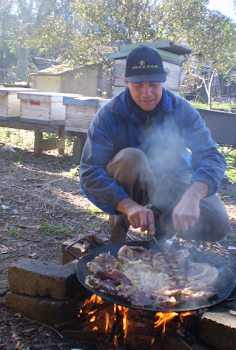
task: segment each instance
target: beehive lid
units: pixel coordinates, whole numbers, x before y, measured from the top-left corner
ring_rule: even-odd
[[[18,94],[18,98],[22,100],[26,100],[44,102],[63,102],[63,98],[66,96],[71,97],[79,96],[75,94],[58,93],[52,92],[19,92]]]
[[[82,96],[83,95],[72,98],[70,97],[64,97],[63,102],[64,104],[69,105],[85,106],[94,107],[99,107],[108,102],[110,100],[98,97]]]

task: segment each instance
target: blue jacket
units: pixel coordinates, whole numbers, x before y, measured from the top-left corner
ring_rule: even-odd
[[[174,177],[179,177],[192,173],[192,182],[199,181],[205,182],[209,187],[208,197],[215,194],[220,186],[226,167],[224,156],[217,149],[217,144],[213,141],[207,128],[199,113],[184,99],[163,88],[163,94],[162,101],[154,111],[146,112],[130,103],[129,92],[127,88],[124,92],[114,98],[102,107],[97,112],[88,130],[88,135],[83,152],[80,167],[80,183],[82,189],[90,201],[105,212],[112,214],[119,214],[115,209],[118,202],[125,198],[129,197],[122,187],[115,181],[107,175],[106,166],[115,155],[122,149],[128,147],[136,147],[144,151],[154,172],[160,171]]]

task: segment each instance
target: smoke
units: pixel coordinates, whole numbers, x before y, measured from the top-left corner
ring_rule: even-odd
[[[175,123],[172,119],[168,118],[161,123],[156,126],[150,125],[145,131],[147,136],[143,144],[142,143],[142,148],[148,159],[151,168],[155,175],[160,172],[168,175],[176,177],[182,176],[191,173],[190,157],[190,153],[186,149],[186,147]]]

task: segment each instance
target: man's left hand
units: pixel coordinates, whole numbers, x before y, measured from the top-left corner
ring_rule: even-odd
[[[185,232],[191,229],[195,226],[199,219],[200,215],[200,200],[206,196],[209,190],[208,185],[202,182],[194,182],[191,186],[184,194],[182,198],[179,202],[174,209],[172,216],[174,228],[176,232],[182,231]]]

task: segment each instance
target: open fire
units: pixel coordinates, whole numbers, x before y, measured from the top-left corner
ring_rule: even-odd
[[[126,349],[126,347],[130,349],[139,349],[140,338],[142,338],[142,347],[145,342],[146,348],[153,349],[156,341],[163,342],[167,329],[167,324],[174,320],[174,324],[176,329],[183,325],[186,317],[189,316],[199,317],[197,311],[192,311],[183,313],[171,312],[168,313],[144,311],[125,307],[107,302],[97,295],[93,294],[90,299],[87,299],[79,311],[78,317],[79,323],[79,328],[83,328],[87,332],[91,332],[98,335],[98,337],[102,337],[107,344],[112,344],[117,347],[117,342],[123,342],[123,347],[119,345],[117,348]]]

